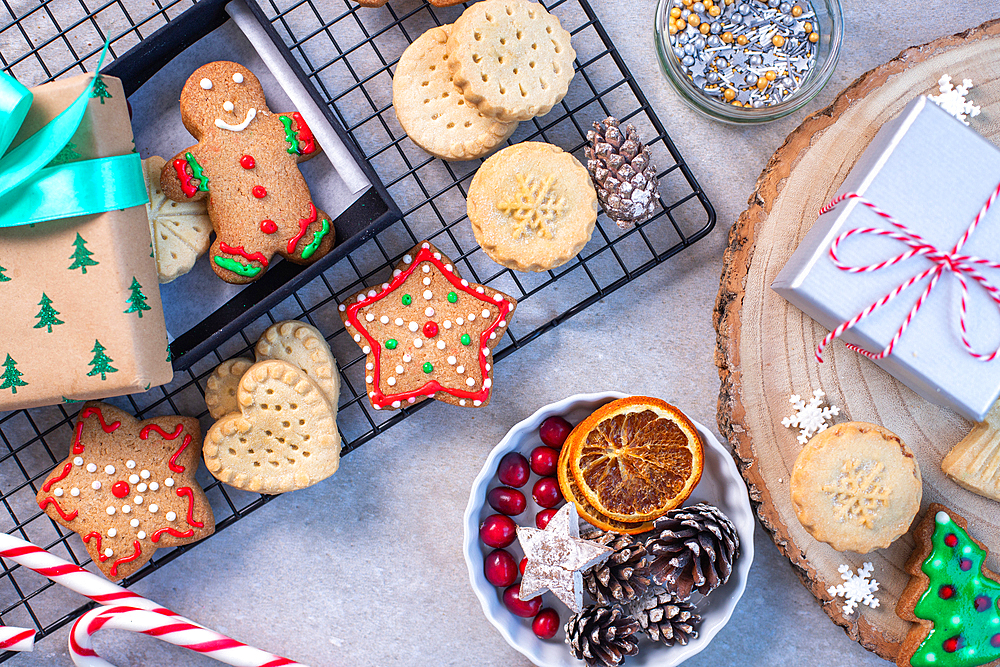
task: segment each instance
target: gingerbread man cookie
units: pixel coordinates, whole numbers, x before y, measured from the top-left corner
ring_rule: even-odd
[[[260,82],[248,69],[236,63],[221,61],[199,67],[186,82],[179,100],[184,125],[199,142],[168,161],[161,173],[161,190],[174,201],[192,201],[206,198],[216,238],[210,249],[211,266],[218,276],[230,283],[242,284],[254,281],[264,273],[275,253],[298,264],[312,263],[327,253],[333,245],[335,233],[330,217],[316,208],[297,164],[316,155],[320,149],[300,113],[274,113],[268,109]]]
[[[80,534],[93,561],[109,579],[119,580],[137,571],[149,560],[157,548],[177,546],[202,539],[214,533],[215,523],[211,508],[203,491],[195,480],[201,446],[201,434],[198,420],[190,417],[169,416],[139,421],[116,407],[101,402],[87,402],[78,415],[68,458],[51,472],[35,497],[39,505],[54,521]]]

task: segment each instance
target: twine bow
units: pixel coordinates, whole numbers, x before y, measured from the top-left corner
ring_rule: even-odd
[[[998,184],[964,233],[949,251],[943,251],[857,193],[845,193],[838,196],[820,210],[820,215],[828,212],[846,199],[855,199],[891,224],[899,231],[870,227],[855,228],[841,234],[832,243],[829,252],[832,261],[838,269],[851,273],[864,273],[873,272],[905,261],[913,257],[921,256],[931,261],[931,266],[905,281],[850,319],[840,324],[821,341],[815,352],[816,361],[822,363],[822,351],[827,345],[913,285],[930,276],[930,280],[887,346],[880,353],[873,353],[849,343],[845,346],[872,360],[879,360],[889,355],[945,272],[953,274],[959,280],[961,291],[959,325],[962,343],[969,355],[981,361],[991,361],[1000,356],[1000,346],[990,354],[975,352],[968,339],[966,323],[967,315],[968,287],[967,277],[980,284],[1000,310],[1000,290],[986,279],[977,269],[981,267],[1000,269],[999,262],[959,253],[1000,193],[1000,184]],[[838,256],[839,244],[851,236],[866,234],[888,237],[900,241],[910,249],[880,263],[863,266],[846,265]]]

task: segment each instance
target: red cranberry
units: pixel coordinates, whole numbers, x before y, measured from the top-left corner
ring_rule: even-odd
[[[530,466],[532,471],[541,476],[550,476],[555,474],[557,470],[559,455],[559,451],[550,447],[544,446],[538,446],[531,453]]]
[[[525,557],[523,557],[520,562],[519,567],[520,574],[523,576],[526,567],[529,560]]]
[[[496,487],[488,492],[487,498],[489,505],[497,511],[510,516],[515,516],[520,514],[526,509],[526,500],[523,494],[519,491],[506,487]]]
[[[560,623],[558,612],[552,608],[544,608],[537,614],[532,623],[532,629],[537,636],[542,639],[550,639],[555,636],[559,629]]]
[[[522,454],[515,452],[510,452],[501,458],[498,468],[498,478],[502,483],[512,487],[520,488],[528,481],[530,474],[528,462]]]
[[[480,530],[481,540],[488,546],[496,548],[502,548],[511,544],[516,539],[516,525],[514,521],[508,517],[500,514],[490,515],[481,525]]]
[[[558,449],[562,446],[572,429],[572,425],[568,421],[561,417],[557,416],[552,416],[543,421],[539,428],[539,436],[543,443],[551,447]]]
[[[536,527],[539,529],[544,530],[553,516],[557,513],[557,509],[552,508],[543,510],[537,513],[535,519]]]
[[[493,585],[499,587],[508,587],[516,581],[518,574],[518,568],[512,555],[504,549],[496,549],[487,555],[484,560],[484,573],[487,580]]]
[[[514,614],[521,617],[529,618],[535,616],[539,611],[541,607],[541,595],[526,601],[521,600],[519,596],[520,583],[507,587],[503,594],[503,601],[506,607]]]
[[[543,477],[534,484],[532,491],[532,496],[535,502],[539,505],[546,508],[553,508],[562,500],[562,496],[557,479],[553,477]]]

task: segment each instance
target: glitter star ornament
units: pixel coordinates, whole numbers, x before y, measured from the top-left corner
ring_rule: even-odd
[[[517,535],[527,560],[523,574],[519,594],[522,600],[528,600],[549,590],[575,613],[581,611],[583,604],[583,572],[606,559],[614,552],[613,548],[579,537],[579,521],[575,504],[567,503],[551,519],[544,530],[521,526],[517,527]]]
[[[37,503],[55,522],[80,534],[93,561],[109,579],[120,580],[141,568],[159,547],[172,547],[199,540],[214,532],[215,520],[205,494],[195,480],[201,449],[201,434],[198,420],[190,417],[169,416],[140,421],[123,411],[105,403],[87,402],[78,415],[68,458],[52,471],[37,494]]]
[[[365,382],[370,401],[375,409],[396,409],[430,398],[464,407],[482,407],[489,402],[492,388],[493,348],[500,342],[517,304],[513,298],[497,290],[462,279],[449,258],[428,242],[422,242],[406,254],[393,272],[392,280],[360,294],[338,307],[346,330],[366,355]]]

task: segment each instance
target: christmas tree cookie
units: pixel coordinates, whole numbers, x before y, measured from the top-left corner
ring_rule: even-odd
[[[895,611],[901,618],[914,623],[902,644],[896,660],[898,667],[970,667],[1000,664],[1000,576],[984,568],[987,555],[985,547],[968,534],[966,520],[942,505],[932,503],[913,533],[917,546],[904,567],[911,577],[899,600]]]

